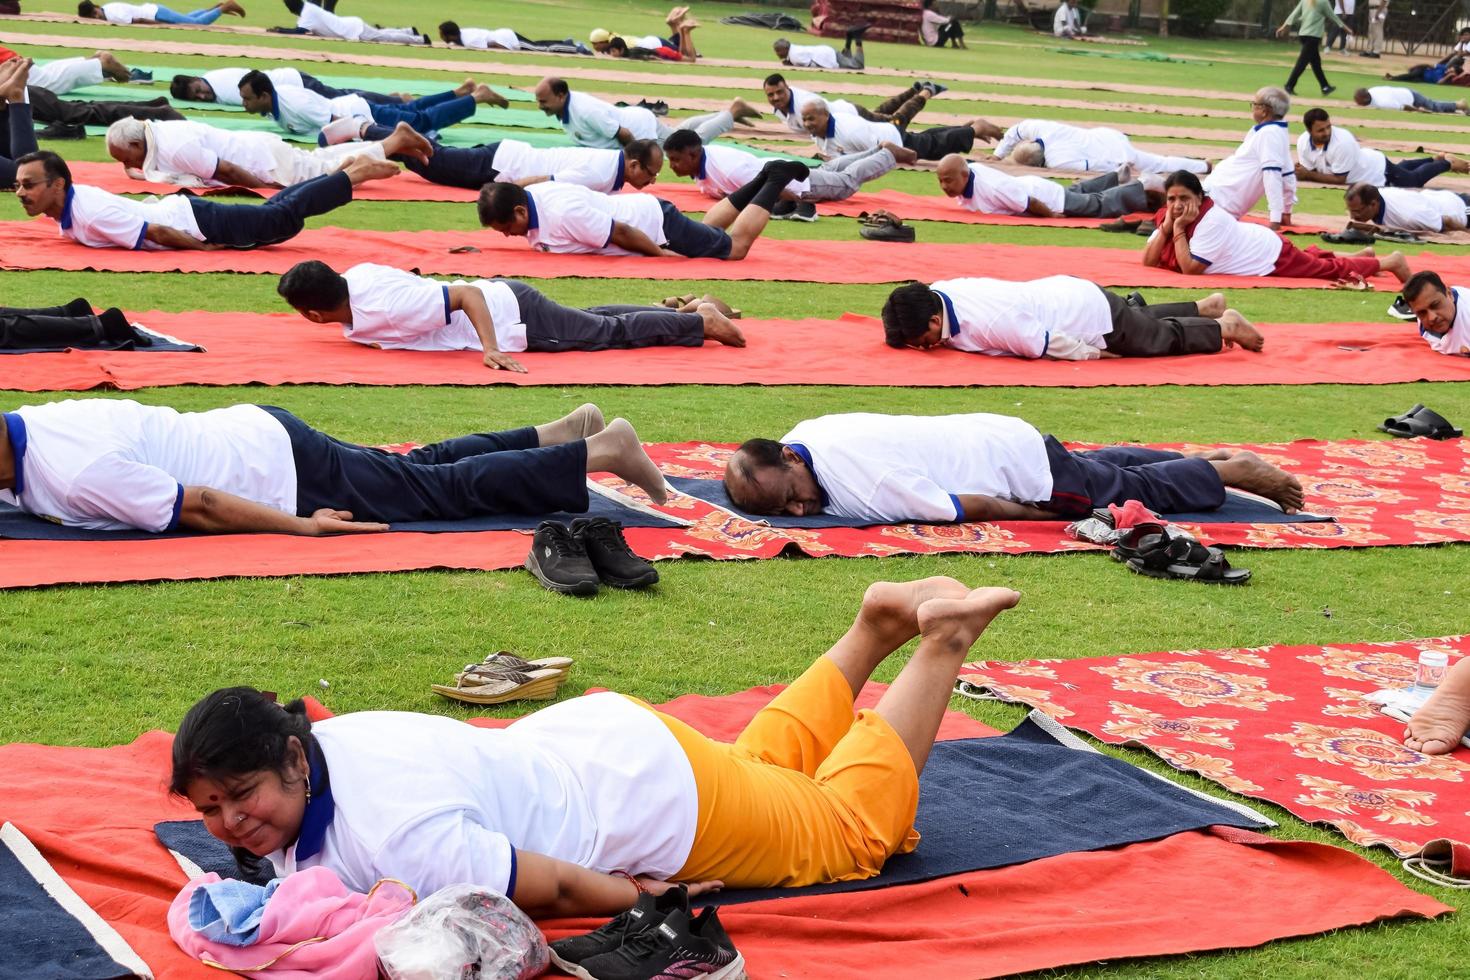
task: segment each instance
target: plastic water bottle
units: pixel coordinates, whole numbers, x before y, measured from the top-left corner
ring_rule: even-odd
[[[1447,652],[1427,650],[1420,653],[1414,687],[1416,692],[1431,693],[1440,685],[1446,674],[1448,662]]]

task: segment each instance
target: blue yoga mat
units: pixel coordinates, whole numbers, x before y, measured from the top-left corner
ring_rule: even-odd
[[[215,872],[222,878],[233,878],[264,885],[275,877],[273,866],[263,858],[252,868],[242,869],[229,847],[206,830],[201,820],[161,821],[154,826],[155,835],[166,848],[189,859],[205,873]]]
[[[602,517],[621,522],[624,527],[648,527],[671,528],[679,524],[625,506],[598,494],[590,494],[590,507],[586,513],[576,514],[561,512],[536,515],[500,514],[455,521],[420,521],[390,525],[393,531],[432,533],[515,530],[532,530],[546,519],[567,523],[577,518]],[[64,526],[26,513],[10,505],[0,503],[0,539],[66,541],[118,541],[162,539],[200,536],[202,532],[182,531],[155,533],[140,531],[121,531],[91,530]]]
[[[824,514],[798,517],[789,515],[757,515],[744,512],[732,504],[721,480],[669,477],[668,481],[675,489],[752,521],[766,523],[775,528],[856,528],[874,526],[874,521],[853,519]],[[1274,506],[1251,497],[1227,491],[1226,503],[1215,511],[1163,515],[1169,522],[1207,524],[1269,524],[1330,522],[1332,517],[1305,514],[1287,515]]]

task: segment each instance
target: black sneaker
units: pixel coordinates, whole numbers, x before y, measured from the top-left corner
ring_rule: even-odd
[[[1321,88],[1321,93],[1324,97],[1329,95],[1336,90],[1336,86],[1328,85]]]
[[[677,911],[688,915],[688,901],[687,888],[680,886],[670,889],[660,896],[642,894],[634,907],[618,915],[591,933],[561,939],[550,944],[550,956],[553,963],[562,971],[585,979],[591,976],[582,969],[581,964],[594,957],[613,952],[624,945],[632,937],[655,928],[671,913]]]
[[[78,140],[85,139],[86,133],[84,125],[59,122],[55,122],[36,132],[36,139],[41,140]]]
[[[794,220],[810,223],[818,220],[817,210],[814,203],[808,202],[797,202],[790,218]]]
[[[1146,307],[1147,303],[1140,292],[1135,291],[1125,298],[1125,302],[1128,306],[1141,309]]]
[[[1400,295],[1394,301],[1387,311],[1388,315],[1400,320],[1408,321],[1417,320],[1416,315],[1409,306],[1408,302]]]
[[[692,977],[701,980],[737,980],[745,976],[743,959],[720,924],[715,907],[706,907],[693,920],[686,911],[671,911],[657,927],[630,937],[619,949],[583,961],[578,975],[591,980],[685,980]]]
[[[552,521],[543,521],[537,529],[533,538],[533,546],[525,561],[525,566],[547,590],[569,595],[588,596],[595,595],[599,587],[599,578],[580,540],[565,525]]]
[[[630,548],[624,537],[621,524],[606,518],[580,518],[573,521],[571,531],[601,581],[617,588],[644,588],[656,583],[659,578],[658,572],[651,564],[640,557]]]
[[[153,71],[134,68],[129,70],[130,82],[139,83],[152,83],[154,79]]]
[[[792,218],[797,210],[797,202],[789,200],[778,200],[772,208],[770,213],[773,220],[783,220]]]

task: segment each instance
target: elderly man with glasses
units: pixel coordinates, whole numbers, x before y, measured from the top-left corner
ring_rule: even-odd
[[[1215,203],[1236,218],[1242,218],[1263,194],[1267,197],[1271,227],[1277,229],[1290,223],[1291,210],[1296,200],[1297,177],[1291,156],[1291,145],[1285,116],[1290,108],[1290,98],[1282,88],[1265,87],[1258,90],[1250,103],[1254,125],[1234,153],[1220,162],[1203,181],[1204,189]]]

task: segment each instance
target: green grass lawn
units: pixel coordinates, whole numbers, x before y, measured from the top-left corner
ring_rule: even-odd
[[[1102,556],[975,556],[663,563],[658,587],[571,601],[545,592],[525,573],[423,573],[52,588],[9,592],[0,601],[0,691],[6,692],[0,739],[94,746],[128,741],[147,728],[173,728],[190,703],[214,687],[245,682],[288,695],[314,693],[338,711],[377,708],[467,714],[427,691],[465,663],[500,648],[530,656],[571,655],[578,660],[570,690],[599,684],[658,701],[684,692],[719,693],[790,679],[841,632],[868,582],[940,574],[1020,589],[1023,605],[1000,619],[975,652],[985,658],[1079,657],[1221,646],[1392,640],[1465,631],[1466,548],[1248,551],[1232,557],[1256,574],[1245,589],[1213,589],[1132,576]],[[590,399],[631,420],[647,440],[733,440],[780,433],[801,418],[832,411],[1004,412],[1070,439],[1221,442],[1374,437],[1373,425],[1419,400],[1460,423],[1470,419],[1470,387],[1450,384],[1217,388],[957,389],[831,387],[790,387],[376,388],[322,386],[154,389],[130,396],[189,411],[248,401],[280,405],[340,437],[367,442],[429,440],[472,430],[546,420]],[[976,25],[967,52],[871,43],[870,64],[932,71],[1169,87],[1173,96],[1139,96],[1021,81],[992,91],[1097,102],[1096,110],[957,101],[943,110],[1218,129],[1222,146],[1247,129],[1244,121],[1198,116],[1203,110],[1239,110],[1257,85],[1282,82],[1296,50],[1285,43],[1150,39],[1150,49],[1188,60],[1164,64],[1056,53],[1057,42],[1007,25]],[[1240,952],[1116,963],[1054,972],[1065,977],[1295,978],[1460,976],[1470,925],[1452,916],[1443,922],[1382,925]],[[39,305],[80,296],[133,309],[285,311],[269,276],[0,272],[0,293],[9,305]],[[661,29],[664,7],[649,0],[442,1],[426,12],[383,0],[353,0],[352,12],[389,25],[409,17],[431,34],[440,18],[546,37],[585,33],[595,25],[639,33]],[[634,302],[711,288],[754,318],[876,313],[888,285],[529,280],[565,303]],[[1248,317],[1265,323],[1382,320],[1389,294],[1264,289],[1238,291],[1231,300]],[[475,229],[469,205],[358,202],[314,224],[354,228]],[[1078,230],[921,223],[922,240],[1142,248],[1142,239]],[[229,44],[228,34],[6,21],[5,42],[45,58],[70,52],[21,44],[26,35],[56,34]],[[749,99],[759,99],[759,71],[707,66],[628,65],[654,96],[727,97],[733,92],[700,84],[700,78],[750,75]],[[717,24],[738,6],[703,4],[699,44],[710,58],[769,59],[772,33]],[[447,61],[508,62],[517,70],[489,80],[524,85],[568,62],[563,59],[372,46],[372,53]],[[1353,110],[1376,120],[1359,137],[1415,140],[1415,123],[1465,120]],[[851,238],[853,221],[826,218],[813,225],[775,224],[773,237]],[[449,72],[299,63],[312,72],[455,80]],[[361,52],[366,46],[253,35],[247,42],[280,48],[282,64],[304,49]],[[1372,82],[1375,65],[1333,57],[1327,70],[1342,92]],[[1340,837],[1264,805],[1284,837],[1344,844]],[[1022,717],[1016,707],[957,700],[955,706],[1001,729]],[[1219,787],[1170,770],[1144,752],[1104,750],[1222,796]],[[204,68],[226,64],[221,58],[121,54],[126,61]],[[932,175],[898,171],[879,186],[936,194]],[[1456,896],[1407,876],[1382,852],[1361,852],[1410,884],[1454,905]],[[1336,213],[1338,192],[1310,187],[1299,210]],[[288,24],[283,7],[255,0],[247,25]],[[54,146],[73,159],[108,159],[96,139]],[[0,411],[62,396],[0,392]],[[1102,103],[1158,103],[1164,113],[1114,112]],[[644,90],[622,80],[583,86],[604,93]],[[818,89],[833,76],[793,71],[790,76]],[[67,0],[39,0],[26,10],[73,10]],[[1199,292],[1158,289],[1149,298],[1173,301]],[[4,200],[0,220],[22,217],[14,200]],[[874,282],[894,278],[894,266],[874,267]],[[1235,102],[1198,94],[1238,92]]]

